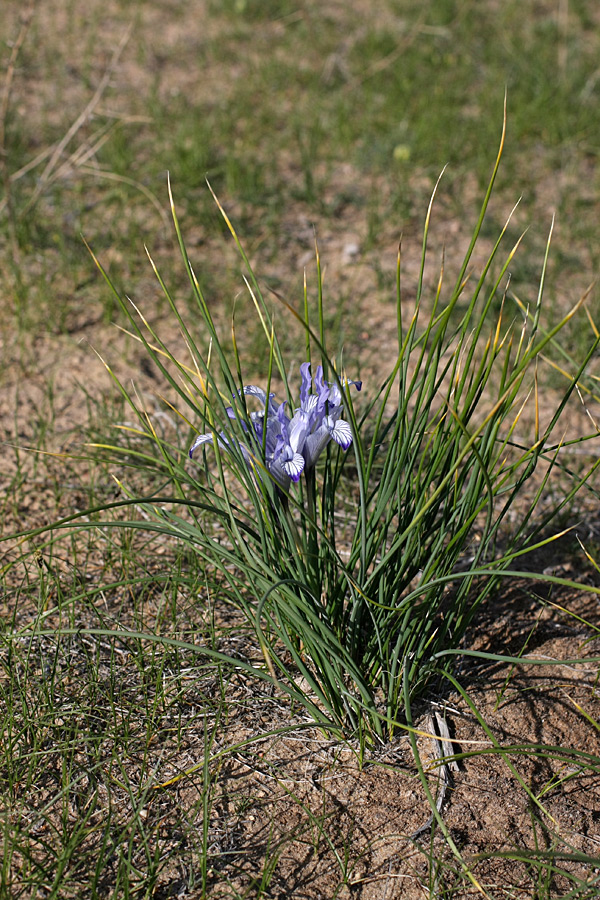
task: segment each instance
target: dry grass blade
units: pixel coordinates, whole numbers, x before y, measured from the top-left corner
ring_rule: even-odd
[[[5,75],[4,84],[0,106],[0,163],[4,188],[4,204],[7,210],[9,231],[14,261],[18,260],[18,247],[14,217],[14,210],[12,201],[11,180],[8,166],[6,142],[6,125],[13,80],[18,57],[24,43],[32,21],[35,8],[36,0],[28,0],[21,14],[21,25],[16,39],[13,43]]]
[[[38,183],[29,199],[20,212],[20,217],[24,217],[35,205],[42,194],[49,184],[58,177],[56,168],[70,142],[89,119],[99,104],[110,82],[111,77],[130,38],[133,30],[133,24],[129,25],[114,51],[110,61],[94,93],[85,107],[72,124],[60,141],[55,146],[48,161],[39,178]],[[74,165],[76,161],[80,151],[76,150],[72,157]],[[88,158],[85,151],[84,158]]]

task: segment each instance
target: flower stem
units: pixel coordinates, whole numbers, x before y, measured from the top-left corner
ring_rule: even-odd
[[[315,468],[313,466],[305,471],[308,527],[308,548],[307,562],[309,570],[313,572],[318,577],[318,545],[317,530],[316,507],[316,485]]]

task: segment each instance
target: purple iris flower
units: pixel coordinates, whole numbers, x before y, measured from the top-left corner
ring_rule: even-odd
[[[291,417],[286,413],[286,402],[277,403],[271,393],[268,398],[264,390],[254,385],[245,386],[242,393],[257,397],[263,408],[249,414],[253,433],[243,421],[242,426],[249,436],[247,445],[240,441],[239,445],[249,465],[253,459],[262,456],[263,444],[265,449],[264,460],[265,466],[278,485],[285,491],[289,488],[290,482],[298,482],[303,472],[311,471],[328,442],[333,439],[344,451],[352,444],[352,432],[349,424],[340,418],[343,411],[342,395],[337,384],[324,382],[322,365],[317,367],[314,379],[314,391],[309,362],[301,365],[300,405]],[[199,445],[215,441],[212,433],[197,435],[189,451],[190,458]],[[221,432],[218,439],[220,445],[224,450],[230,446],[226,433]],[[359,390],[363,386],[361,381],[347,381]],[[231,407],[227,412],[230,418],[238,418]]]

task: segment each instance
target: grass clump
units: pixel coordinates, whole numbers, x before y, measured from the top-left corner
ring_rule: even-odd
[[[273,682],[326,728],[346,737],[361,735],[369,742],[391,736],[405,718],[410,704],[451,673],[466,631],[485,600],[522,555],[551,543],[555,536],[548,529],[591,476],[597,465],[574,477],[567,492],[537,515],[538,505],[560,463],[564,442],[556,437],[558,421],[583,377],[600,340],[594,328],[585,357],[572,370],[557,406],[540,421],[537,371],[547,351],[583,301],[547,331],[541,325],[544,268],[536,301],[524,311],[507,296],[508,269],[519,242],[500,260],[503,230],[477,275],[469,273],[502,152],[501,148],[471,241],[454,286],[447,292],[442,270],[432,298],[426,298],[427,243],[431,206],[425,224],[422,260],[414,308],[408,319],[402,299],[399,262],[397,285],[397,361],[379,391],[367,386],[359,398],[326,344],[319,259],[316,304],[305,291],[301,312],[283,302],[304,330],[305,360],[299,394],[283,357],[273,316],[226,213],[221,210],[249,272],[246,282],[264,331],[268,375],[262,388],[246,383],[234,318],[232,351],[228,356],[190,262],[172,203],[176,231],[202,326],[202,339],[182,316],[156,268],[157,275],[189,348],[189,362],[177,360],[136,307],[115,293],[138,338],[173,389],[172,410],[196,432],[196,467],[190,466],[181,448],[162,436],[140,402],[119,385],[139,424],[132,431],[148,445],[135,453],[139,465],[161,469],[173,492],[129,499],[145,513],[146,522],[126,521],[126,526],[149,528],[187,543],[219,577],[223,597],[239,608],[254,632],[266,665],[259,677]],[[533,423],[533,441],[524,443],[519,426],[527,415]],[[570,439],[578,445],[595,434]]]

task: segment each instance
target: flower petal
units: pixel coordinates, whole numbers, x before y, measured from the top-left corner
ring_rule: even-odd
[[[308,414],[312,416],[316,411],[318,406],[319,400],[318,396],[315,394],[310,394],[304,403],[302,403],[301,408]]]
[[[292,481],[297,482],[300,478],[305,466],[305,459],[300,453],[295,453],[291,459],[282,462],[282,466],[287,475],[291,478]]]
[[[244,395],[250,395],[258,397],[264,407],[266,404],[266,392],[261,388],[257,386],[253,385],[246,385],[243,389]]]
[[[323,378],[323,367],[319,365],[316,372],[315,379],[315,383],[318,393],[318,411],[320,411],[324,408],[325,404],[329,398],[330,392],[328,387]]]
[[[306,468],[310,469],[314,467],[320,455],[328,443],[331,437],[330,430],[326,425],[322,425],[306,439],[303,450],[303,455],[306,462]]]
[[[189,457],[192,458],[193,457],[193,453],[197,448],[199,446],[205,443],[214,443],[213,433],[208,433],[206,434],[201,434],[196,437],[192,445],[189,450]]]
[[[307,437],[311,430],[311,421],[309,415],[301,408],[295,412],[287,430],[287,437],[289,445],[294,453],[301,453]]]
[[[351,428],[348,422],[339,419],[333,426],[330,431],[330,434],[333,440],[341,446],[343,450],[347,450],[350,446],[353,440]]]
[[[302,407],[308,398],[310,389],[312,385],[312,379],[310,373],[311,364],[307,362],[300,365],[301,379],[302,379],[301,383],[300,398]]]

